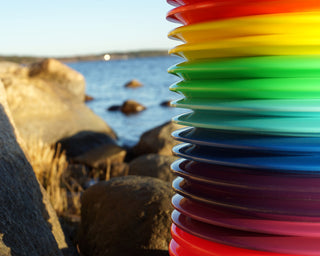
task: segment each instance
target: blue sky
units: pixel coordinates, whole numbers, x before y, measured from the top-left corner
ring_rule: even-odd
[[[166,0],[53,0],[11,0],[1,3],[0,28],[0,55],[27,55],[50,56],[68,56],[95,53],[106,53],[114,51],[140,50],[147,49],[169,49],[178,43],[167,38],[167,33],[179,24],[172,24],[165,20],[165,15],[172,7],[166,3]]]

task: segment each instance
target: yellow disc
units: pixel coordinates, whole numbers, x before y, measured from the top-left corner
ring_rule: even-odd
[[[217,40],[205,43],[197,44],[186,44],[180,45],[170,50],[169,53],[181,56],[190,61],[193,60],[210,59],[214,58],[233,57],[258,56],[296,55],[320,55],[320,36],[310,36],[282,35],[264,35],[262,36],[256,36],[232,38]]]
[[[287,34],[301,36],[313,35],[318,37],[320,34],[320,12],[310,12],[308,13],[273,14],[267,15],[249,16],[219,21],[209,22],[185,26],[180,27],[170,32],[168,36],[174,39],[178,39],[184,42],[193,43],[199,43],[213,40],[238,37],[249,36],[266,35]]]

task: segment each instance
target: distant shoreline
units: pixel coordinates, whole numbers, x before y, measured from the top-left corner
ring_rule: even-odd
[[[91,54],[86,55],[73,56],[63,57],[53,57],[55,56],[49,57],[51,56],[44,57],[22,56],[0,56],[0,61],[8,61],[17,63],[22,64],[27,64],[40,61],[47,58],[54,58],[60,61],[65,62],[91,61],[104,60],[104,58],[105,54]],[[143,57],[168,56],[168,51],[164,50],[147,50],[145,51],[139,51],[119,52],[115,52],[107,53],[110,55],[110,59],[112,60],[117,59],[125,59]]]

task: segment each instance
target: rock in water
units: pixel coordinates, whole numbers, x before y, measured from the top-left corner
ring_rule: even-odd
[[[128,88],[135,88],[142,87],[143,85],[142,83],[135,79],[132,80],[125,84],[125,87]]]
[[[8,104],[17,128],[24,139],[29,139],[34,137],[43,141],[44,143],[53,144],[59,140],[73,135],[82,131],[92,131],[105,133],[110,135],[115,138],[116,136],[110,127],[99,117],[92,112],[84,103],[84,83],[83,76],[57,61],[49,60],[29,67],[11,67],[7,64],[0,69],[0,79],[3,80],[7,95]]]
[[[132,114],[140,112],[146,109],[146,107],[139,103],[133,100],[126,100],[121,107],[121,111],[125,114]]]
[[[172,210],[171,203],[171,197],[173,193],[169,183],[154,178],[133,176],[125,176],[127,177],[114,178],[106,182],[101,182],[91,187],[85,191],[82,197],[82,211],[81,215],[82,221],[80,228],[79,244],[80,250],[83,255],[107,256],[131,255],[129,256],[147,255],[151,256],[160,255],[167,255],[167,250],[170,239],[170,226],[171,222],[170,215]]]
[[[121,106],[119,105],[115,105],[111,106],[106,110],[111,111],[117,111],[121,110]]]
[[[158,178],[164,181],[170,182],[171,183],[176,177],[171,170],[170,167],[173,162],[178,159],[178,158],[179,157],[154,154],[146,154],[148,155],[143,155],[137,158],[130,162],[129,167],[129,175],[145,176]]]
[[[85,102],[89,102],[94,100],[94,97],[93,97],[89,95],[85,95]]]
[[[155,153],[163,155],[172,155],[172,147],[180,143],[171,137],[171,133],[176,130],[182,128],[183,126],[169,122],[166,123],[146,132],[140,137],[140,141],[138,143],[133,149],[133,154],[137,156],[140,155],[152,153]]]
[[[167,100],[169,101],[164,101],[160,103],[160,106],[167,107],[171,107],[171,101]]]
[[[34,173],[21,148],[18,143],[19,138],[10,120],[10,116],[5,99],[5,92],[3,86],[0,81],[0,174],[1,177],[0,182],[0,256],[7,256],[16,255],[27,256],[32,255],[36,256],[53,255],[62,255],[54,236],[51,231],[53,222],[49,223],[49,219],[58,217],[50,212],[52,208],[48,209],[44,203],[47,199],[42,193]]]

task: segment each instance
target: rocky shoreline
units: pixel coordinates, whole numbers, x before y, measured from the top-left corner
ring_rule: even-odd
[[[101,255],[168,255],[167,249],[170,239],[170,231],[171,197],[173,193],[170,182],[175,178],[170,169],[170,165],[176,158],[170,149],[177,144],[170,136],[171,132],[181,127],[170,122],[155,128],[143,134],[138,144],[131,148],[126,148],[119,146],[115,132],[85,105],[85,81],[83,76],[55,59],[47,59],[40,62],[25,66],[7,62],[0,62],[0,111],[3,107],[0,134],[0,140],[7,149],[8,153],[12,158],[0,160],[0,173],[8,177],[7,161],[21,163],[16,166],[17,172],[12,175],[13,187],[18,196],[25,191],[33,194],[38,193],[39,197],[50,198],[51,203],[45,202],[46,209],[51,209],[53,204],[58,214],[51,212],[51,218],[56,220],[49,230],[44,231],[46,236],[39,232],[38,236],[51,237],[51,245],[31,243],[27,246],[34,246],[34,253],[25,255]],[[31,160],[31,155],[40,155],[27,145],[36,141],[45,144],[53,151],[52,162],[57,166],[44,174]],[[3,239],[1,225],[9,225],[1,222],[0,217],[0,255],[24,255],[20,247],[24,240],[16,234],[18,240],[10,241]],[[41,184],[22,187],[18,181],[25,178],[25,171],[35,183],[34,172]],[[7,213],[10,201],[2,201],[0,209],[0,216]],[[10,221],[23,229],[28,227],[13,215]],[[38,199],[28,200],[29,207],[34,207],[41,212]],[[6,139],[8,135],[8,129],[12,131],[10,142]],[[0,198],[7,192],[0,189]],[[47,191],[41,190],[42,185]],[[22,215],[25,208],[21,207]],[[20,155],[15,154],[19,151]]]
[[[145,57],[165,56],[169,55],[167,50],[149,50],[147,51],[140,51],[118,52],[113,52],[109,53],[109,57],[113,60],[118,59],[125,59]],[[40,62],[47,58],[43,57],[21,56],[0,56],[0,62],[12,62],[20,64],[30,64],[36,62]],[[69,62],[88,61],[92,61],[105,60],[105,53],[100,53],[102,54],[95,54],[75,56],[63,57],[58,57],[54,58],[62,62]]]

